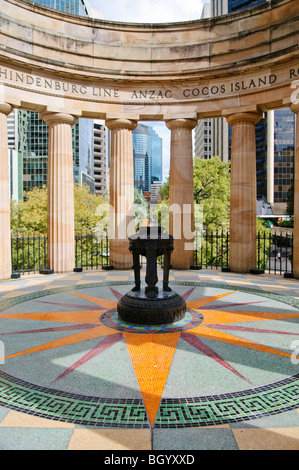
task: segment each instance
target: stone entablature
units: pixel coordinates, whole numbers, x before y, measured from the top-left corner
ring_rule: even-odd
[[[113,118],[125,116],[134,119],[166,119],[183,115],[190,118],[217,117],[223,115],[223,109],[257,106],[263,111],[289,105],[292,93],[296,93],[299,86],[293,84],[299,79],[299,2],[295,0],[273,0],[253,9],[212,19],[169,24],[145,25],[121,23],[83,18],[45,8],[27,1],[13,0],[0,0],[1,21],[0,32],[0,99],[17,107],[39,111],[46,106],[50,111],[62,111],[67,106],[70,113],[85,117]]]

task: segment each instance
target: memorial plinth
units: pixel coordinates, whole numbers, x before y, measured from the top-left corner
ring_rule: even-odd
[[[121,320],[130,323],[140,325],[160,325],[172,323],[180,320],[185,317],[186,304],[182,297],[180,296],[169,287],[169,278],[170,260],[173,249],[173,237],[164,233],[161,227],[141,227],[139,232],[129,237],[129,248],[132,254],[135,280],[135,287],[121,298],[117,306],[118,315]],[[163,275],[162,288],[158,288],[157,259],[160,255],[164,257],[163,262]],[[146,264],[145,287],[141,288],[141,277],[140,256],[146,257]]]

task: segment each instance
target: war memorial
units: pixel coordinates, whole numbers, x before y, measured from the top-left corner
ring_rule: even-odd
[[[80,17],[46,8],[25,0],[0,0],[0,345],[0,448],[35,448],[151,450],[222,448],[299,448],[298,300],[299,256],[299,5],[298,0],[273,0],[241,12],[203,20],[163,24],[122,23]],[[154,267],[147,275],[145,291],[137,263],[132,270],[132,253],[142,250],[128,227],[132,226],[134,196],[132,132],[140,121],[164,121],[171,133],[170,205],[176,209],[170,218],[169,234],[179,233],[164,250],[172,257],[163,273],[163,301],[177,294],[182,301],[171,321],[156,322],[131,320],[127,310],[127,295],[139,300],[147,292],[154,301],[157,290],[156,257],[147,257]],[[256,268],[256,155],[255,126],[267,111],[289,107],[296,116],[295,191],[293,266],[294,279],[289,280],[268,276],[256,278],[249,273]],[[7,117],[14,108],[35,111],[49,125],[48,176],[48,267],[52,276],[11,281],[11,247]],[[230,209],[230,272],[206,274],[192,271],[193,174],[192,131],[200,119],[224,117],[232,127]],[[72,127],[78,118],[103,119],[111,134],[110,191],[110,262],[115,271],[74,273],[74,190],[72,144]],[[190,222],[186,231],[184,220],[186,213]]]

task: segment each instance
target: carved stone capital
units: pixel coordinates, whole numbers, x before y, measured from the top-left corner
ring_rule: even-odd
[[[197,126],[198,122],[196,119],[180,118],[176,119],[173,119],[165,121],[167,128],[171,130],[177,129],[181,128],[188,129],[192,130],[193,129]]]
[[[0,113],[2,113],[8,115],[12,112],[13,108],[10,104],[6,103],[0,102]]]
[[[233,125],[237,124],[238,123],[247,123],[255,125],[256,124],[262,119],[263,115],[261,112],[257,111],[251,111],[249,112],[241,112],[228,115],[226,117],[228,124]]]
[[[41,115],[41,117],[48,125],[53,124],[68,124],[72,126],[76,123],[77,119],[77,117],[73,115],[65,113],[45,113]]]
[[[291,104],[290,107],[291,110],[294,114],[298,114],[299,112],[299,103],[295,103],[297,104]]]
[[[109,130],[113,130],[124,129],[131,130],[133,131],[135,129],[137,125],[137,121],[123,118],[119,118],[121,119],[107,119],[105,123]]]

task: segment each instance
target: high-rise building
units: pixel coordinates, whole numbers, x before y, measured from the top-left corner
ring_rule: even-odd
[[[228,0],[228,11],[229,13],[233,12],[246,8],[256,6],[268,0]]]
[[[21,200],[23,192],[23,158],[27,151],[27,141],[28,143],[27,135],[28,121],[29,113],[23,110],[19,110],[15,108],[7,118],[8,138],[10,173],[11,199]]]
[[[33,187],[41,187],[47,184],[48,141],[48,126],[40,117],[38,113],[28,111],[27,142],[27,148],[23,154],[23,187],[26,192]],[[87,119],[78,119],[72,130],[73,136],[74,181],[80,184],[87,184],[90,188],[94,193],[93,162],[94,158],[93,154],[94,149],[93,120]],[[87,0],[35,0],[35,2],[46,7],[53,8],[64,12],[82,16],[89,16],[91,10]]]
[[[212,119],[203,119],[198,121],[198,124],[194,131],[194,152],[195,156],[198,156],[203,159],[208,159],[212,158],[211,149],[211,131]]]
[[[151,157],[151,183],[160,182],[162,181],[163,177],[162,153],[162,139],[152,127],[148,127],[151,136],[152,142],[151,140],[152,146]]]
[[[108,131],[104,124],[98,121],[94,121],[94,169],[95,191],[96,194],[103,194],[107,192],[108,188],[108,179],[107,156],[107,135]]]
[[[134,186],[143,192],[151,192],[151,185],[153,182],[162,181],[163,176],[162,153],[162,140],[153,128],[139,122],[137,126],[133,131],[133,146],[134,168]]]
[[[294,124],[294,115],[288,108],[278,110],[268,111],[265,116],[256,126],[256,153],[257,175],[257,194],[258,198],[266,200],[272,207],[273,212],[283,215],[282,202],[286,208],[286,202],[288,190],[293,181],[294,170],[293,166],[294,156],[294,141],[295,137]],[[210,7],[210,16],[216,16],[233,12],[265,3],[267,0],[211,0]],[[208,8],[204,9],[207,13]]]
[[[151,188],[151,167],[152,141],[150,132],[148,126],[138,123],[137,127],[133,131],[133,147],[134,169],[134,186],[139,189],[143,192],[150,192]]]
[[[213,119],[204,119],[199,121],[198,124],[193,133],[194,137],[194,154],[199,157],[205,159],[209,159],[214,156],[218,156],[223,161],[227,162],[229,158],[228,136],[229,130],[228,124],[224,118],[215,118]],[[227,0],[211,0],[211,4],[204,4],[201,17],[202,19],[227,13]]]
[[[294,143],[295,129],[295,116],[289,108],[285,108],[283,109],[275,110],[274,115],[274,202],[279,203],[285,203],[288,195],[288,190],[293,183],[294,173],[294,165],[295,147]]]
[[[91,8],[89,4],[88,0],[30,0],[33,2],[47,7],[65,12],[82,16],[91,16]]]

